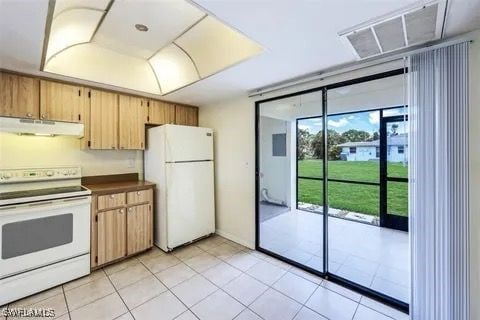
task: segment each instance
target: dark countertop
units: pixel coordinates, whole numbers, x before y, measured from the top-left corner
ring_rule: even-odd
[[[155,184],[148,181],[136,180],[138,181],[122,181],[101,183],[91,184],[84,184],[83,186],[91,190],[93,194],[99,194],[117,192],[124,192],[142,190],[151,188],[155,186]]]

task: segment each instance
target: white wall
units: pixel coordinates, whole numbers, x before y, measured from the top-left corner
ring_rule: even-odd
[[[0,168],[40,167],[57,166],[82,166],[82,176],[113,174],[137,172],[142,175],[143,173],[143,152],[139,151],[90,150],[80,150],[80,140],[76,138],[63,136],[51,137],[21,136],[9,133],[0,133]]]
[[[241,97],[229,101],[200,109],[199,116],[199,126],[214,128],[215,153],[216,227],[219,234],[252,248],[255,244],[255,114],[253,101],[245,97]]]
[[[480,118],[480,31],[476,33],[474,42],[471,44],[470,57],[470,121],[469,125],[470,135],[469,134],[470,142],[470,201],[471,223],[470,235],[471,239],[471,280],[471,319],[480,319],[480,305],[478,301],[480,297],[480,196],[480,126],[478,125]]]
[[[286,121],[262,116],[260,122],[260,127],[259,134],[261,147],[260,160],[260,187],[259,194],[263,188],[268,189],[268,195],[273,199],[281,201],[290,207],[290,178],[290,153],[291,155],[290,136],[290,122]],[[282,157],[277,156],[273,156],[272,151],[273,147],[272,140],[272,134],[286,134],[286,156]]]

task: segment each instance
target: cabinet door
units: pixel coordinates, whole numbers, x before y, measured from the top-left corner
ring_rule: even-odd
[[[35,78],[26,77],[0,72],[0,116],[39,119],[39,80]]]
[[[175,124],[181,125],[194,126],[198,126],[198,108],[196,107],[184,106],[177,105],[175,111]]]
[[[97,227],[97,236],[98,250],[97,254],[98,258],[98,265],[100,265],[120,258],[126,256],[126,216],[125,210],[124,208],[97,213],[98,218]]]
[[[40,80],[40,118],[48,120],[71,122],[82,122],[82,116],[85,100],[85,89],[80,86],[69,85],[61,83],[43,80]]]
[[[91,90],[90,97],[90,149],[116,149],[118,144],[118,98],[117,94],[98,90]]]
[[[165,124],[175,124],[175,105],[166,102],[154,100],[150,100],[148,107],[148,124],[156,124],[160,125]]]
[[[152,232],[152,216],[151,207],[149,204],[145,204],[127,208],[127,253],[128,255],[145,250],[149,248],[153,245]]]
[[[132,149],[143,150],[145,143],[145,134],[146,108],[146,101],[140,98],[121,95],[119,98],[119,145],[120,149]]]

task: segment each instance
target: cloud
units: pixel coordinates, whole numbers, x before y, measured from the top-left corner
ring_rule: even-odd
[[[378,111],[373,111],[375,112],[369,112],[369,122],[372,124],[378,124],[380,119],[379,120],[380,115]]]
[[[306,125],[298,125],[299,130],[300,129],[309,131],[310,129],[310,127]]]
[[[388,109],[383,111],[383,115],[386,116],[400,115],[402,113],[403,109],[401,110],[400,110],[397,108],[393,109]]]
[[[347,125],[350,122],[346,119],[348,118],[342,118],[337,121],[333,120],[329,120],[328,123],[328,125],[336,128],[342,127]]]

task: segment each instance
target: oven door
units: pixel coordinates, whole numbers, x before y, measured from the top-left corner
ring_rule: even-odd
[[[74,257],[86,254],[90,251],[90,210],[91,196],[38,202],[26,204],[0,207],[0,279],[48,265]]]

